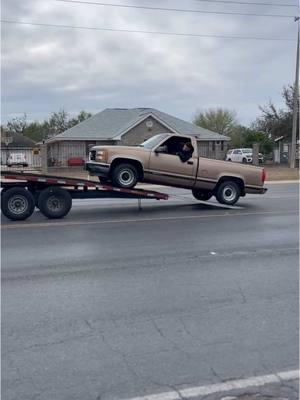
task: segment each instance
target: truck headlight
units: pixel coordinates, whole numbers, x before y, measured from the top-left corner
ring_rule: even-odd
[[[98,161],[102,161],[103,162],[107,161],[107,151],[105,150],[98,150],[97,153],[96,158]]]

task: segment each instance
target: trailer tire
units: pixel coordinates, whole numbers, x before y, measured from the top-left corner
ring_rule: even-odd
[[[210,199],[213,195],[212,191],[206,190],[196,189],[192,189],[192,193],[195,198],[196,199],[201,201],[205,201]]]
[[[5,190],[1,197],[1,208],[2,212],[7,218],[11,220],[16,221],[24,220],[31,216],[33,212],[35,207],[35,203],[33,195],[29,191],[22,187],[14,187]]]
[[[72,198],[69,192],[63,188],[55,187],[50,187],[43,190],[40,194],[38,200],[38,207],[43,215],[50,219],[57,219],[62,218],[67,215],[70,210],[72,206]]]

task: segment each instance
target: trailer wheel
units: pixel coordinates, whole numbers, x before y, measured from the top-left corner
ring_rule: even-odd
[[[9,219],[15,221],[20,220],[24,220],[31,216],[34,210],[35,206],[34,197],[29,191],[22,187],[14,187],[4,191],[4,192],[1,196],[1,209],[3,214]]]
[[[213,193],[212,192],[208,190],[192,189],[192,193],[195,198],[195,199],[205,201],[210,199],[213,195]]]
[[[70,210],[72,206],[72,198],[70,194],[67,190],[57,187],[50,187],[43,190],[40,194],[38,200],[38,207],[43,215],[51,219],[57,219],[62,218],[67,215]]]

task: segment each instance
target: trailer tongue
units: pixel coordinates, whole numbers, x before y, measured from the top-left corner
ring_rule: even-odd
[[[147,199],[166,200],[170,197],[167,194],[149,190],[139,189],[122,189],[107,184],[103,185],[99,182],[83,179],[23,172],[1,171],[1,209],[3,214],[8,218],[12,220],[24,220],[30,217],[34,211],[35,207],[39,208],[42,214],[49,218],[61,218],[68,214],[72,207],[72,199],[112,198],[138,199],[139,210],[141,207],[141,199]]]

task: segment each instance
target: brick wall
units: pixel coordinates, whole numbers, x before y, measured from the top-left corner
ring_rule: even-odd
[[[135,145],[140,144],[147,139],[157,134],[167,132],[172,132],[163,125],[158,122],[154,119],[150,117],[145,121],[141,122],[140,124],[136,126],[123,136],[120,142],[121,145]],[[151,121],[152,125],[151,129],[146,127],[146,121]]]

